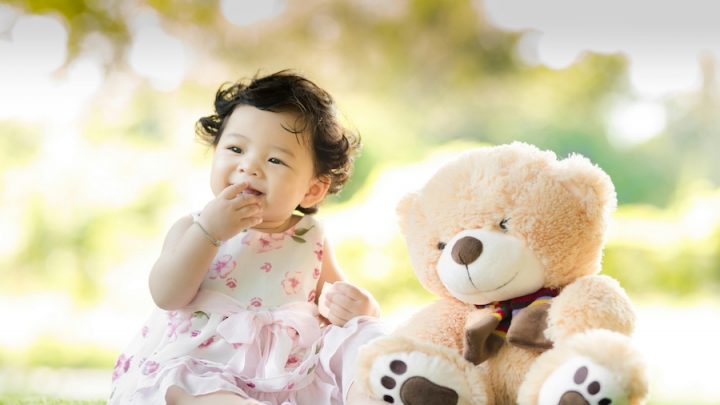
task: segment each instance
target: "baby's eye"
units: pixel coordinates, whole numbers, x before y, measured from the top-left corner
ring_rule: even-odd
[[[285,164],[282,161],[276,158],[269,158],[268,161],[269,162],[273,164]]]
[[[242,153],[242,149],[238,147],[234,146],[231,146],[227,148],[227,149],[235,153]]]
[[[503,231],[507,231],[508,229],[508,223],[510,219],[511,218],[505,218],[500,221],[499,226]]]
[[[438,242],[437,247],[439,250],[443,250],[446,246],[446,243],[444,242]]]

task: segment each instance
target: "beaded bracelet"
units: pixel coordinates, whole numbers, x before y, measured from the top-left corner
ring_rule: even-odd
[[[198,226],[205,236],[214,246],[219,247],[224,243],[220,240],[214,238],[202,225],[199,221],[198,218],[193,218],[193,223]]]

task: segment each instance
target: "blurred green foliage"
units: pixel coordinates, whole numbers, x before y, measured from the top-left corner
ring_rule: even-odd
[[[79,368],[99,368],[106,369],[114,366],[118,353],[105,347],[88,345],[87,343],[77,343],[62,341],[53,336],[42,336],[37,338],[22,351],[10,350],[0,347],[0,363],[3,367],[18,368],[18,369],[42,366],[60,368],[64,367]]]

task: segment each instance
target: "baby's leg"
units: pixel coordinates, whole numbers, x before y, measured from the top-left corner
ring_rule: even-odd
[[[173,386],[168,389],[166,396],[167,405],[257,405],[262,404],[256,400],[243,398],[233,393],[223,391],[205,395],[197,396],[192,396],[177,386]]]

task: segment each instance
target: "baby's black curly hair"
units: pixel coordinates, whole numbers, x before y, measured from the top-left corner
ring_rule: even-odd
[[[256,75],[251,80],[242,80],[232,84],[224,84],[217,91],[214,103],[215,114],[200,118],[196,124],[196,135],[204,142],[214,147],[218,144],[227,120],[237,105],[249,105],[262,110],[277,112],[292,112],[297,114],[298,118],[294,127],[285,129],[299,136],[305,136],[313,153],[315,176],[326,177],[330,183],[328,193],[333,194],[339,192],[350,176],[354,159],[360,147],[360,136],[345,128],[338,122],[335,104],[332,97],[324,90],[311,81],[301,75],[288,70],[284,70],[265,76]],[[305,214],[317,213],[317,207],[296,207]]]

